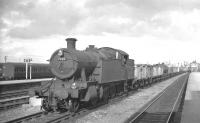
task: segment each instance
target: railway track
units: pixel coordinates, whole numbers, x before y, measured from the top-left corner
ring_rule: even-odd
[[[22,97],[18,97],[9,99],[0,100],[0,111],[2,111],[16,107],[17,107],[23,104],[28,104],[29,102],[29,96],[20,96]]]
[[[23,90],[21,91],[17,91],[9,92],[1,93],[0,96],[0,111],[2,111],[16,107],[20,106],[20,105],[29,103],[29,99],[30,97],[28,96],[28,92],[27,90]]]
[[[174,118],[176,114],[177,111],[178,113],[178,109],[180,105],[182,97],[184,97],[184,92],[186,89],[188,77],[190,75],[186,74],[180,78],[174,83],[168,87],[161,93],[155,98],[147,105],[143,107],[141,111],[135,114],[126,121],[128,123],[170,123],[174,121],[175,120]]]
[[[0,100],[7,99],[15,97],[18,97],[28,95],[28,90],[23,90],[21,91],[17,91],[11,92],[1,93],[0,96]]]
[[[110,99],[108,103],[104,102],[99,103],[95,106],[87,106],[86,108],[82,108],[76,113],[70,114],[69,112],[59,113],[60,112],[48,113],[40,112],[27,116],[15,119],[8,121],[8,123],[19,123],[23,122],[34,123],[50,123],[67,122],[71,121],[73,122],[76,118],[89,114],[89,113],[99,109],[110,105],[124,99],[125,98],[134,94],[136,90],[135,91],[131,91],[127,93],[124,93],[115,97],[111,99]]]
[[[49,112],[51,113],[43,112],[42,111],[37,113],[36,113],[26,116],[11,120],[6,122],[7,123],[23,123],[21,122],[30,123],[56,123],[72,121],[72,122],[77,118],[88,114],[94,111],[104,107],[108,106],[121,100],[122,100],[128,96],[130,96],[134,93],[136,92],[132,91],[127,94],[123,94],[119,96],[113,97],[115,98],[110,99],[108,103],[107,102],[103,102],[99,103],[95,106],[81,106],[86,108],[81,108],[78,112],[74,113],[65,112],[61,113],[57,112]]]
[[[15,119],[12,119],[12,120],[5,122],[8,123],[20,123],[24,122],[29,121],[35,118],[42,117],[42,115],[45,113],[41,111],[42,112],[39,112],[26,116]]]

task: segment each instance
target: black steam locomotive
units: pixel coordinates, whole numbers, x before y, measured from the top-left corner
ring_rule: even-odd
[[[76,39],[72,38],[66,39],[67,43],[67,48],[58,49],[58,50],[54,52],[50,59],[51,72],[55,75],[55,79],[50,83],[36,92],[38,96],[43,98],[43,102],[42,106],[45,110],[49,110],[66,109],[72,111],[76,111],[79,107],[80,103],[87,102],[93,104],[91,105],[96,105],[97,102],[101,100],[108,101],[109,96],[113,96],[120,92],[127,91],[129,85],[131,85],[134,78],[134,60],[130,59],[128,54],[120,50],[115,49],[107,47],[100,48],[98,49],[91,45],[84,51],[80,51],[75,49],[75,45]]]
[[[92,105],[96,105],[100,101],[107,102],[109,98],[111,98],[121,93],[125,93],[130,90],[139,88],[157,81],[159,79],[160,81],[163,77],[165,79],[173,75],[165,73],[162,77],[161,72],[156,72],[154,76],[146,74],[147,72],[145,68],[145,71],[140,75],[144,75],[143,73],[146,71],[145,76],[149,79],[136,79],[135,74],[135,65],[133,59],[129,59],[129,55],[123,51],[107,47],[100,48],[96,48],[92,45],[91,45],[83,51],[75,50],[75,43],[77,40],[73,38],[67,38],[67,48],[61,48],[54,52],[50,59],[50,64],[52,73],[56,77],[50,82],[42,86],[36,91],[36,95],[43,99],[42,108],[47,111],[52,110],[54,111],[59,110],[68,110],[72,112],[78,111],[79,105],[85,103],[89,103]]]

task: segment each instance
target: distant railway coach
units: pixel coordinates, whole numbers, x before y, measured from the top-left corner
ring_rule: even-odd
[[[3,63],[0,63],[0,80],[4,79],[3,78],[2,73],[3,75]]]
[[[26,64],[24,63],[19,63],[9,62],[7,63],[1,63],[0,66],[1,76],[1,80],[11,80],[22,79],[26,79]],[[35,79],[36,78],[47,78],[52,77],[52,73],[51,73],[49,64],[32,63],[30,63],[27,70],[27,76],[29,79],[31,75],[31,78]]]

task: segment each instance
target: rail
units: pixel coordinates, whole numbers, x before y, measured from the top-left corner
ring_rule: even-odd
[[[142,121],[144,123],[158,122],[162,123],[169,123],[172,117],[172,115],[175,111],[175,108],[177,105],[178,100],[180,99],[181,93],[183,93],[184,89],[185,86],[186,88],[187,82],[186,76],[188,79],[188,75],[185,75],[181,77],[185,78],[184,79],[184,83],[182,85],[180,90],[177,95],[175,100],[172,99],[174,98],[169,98],[170,95],[167,95],[169,92],[170,91],[172,91],[172,86],[173,87],[174,87],[173,89],[176,90],[175,85],[176,86],[180,87],[177,85],[181,84],[182,80],[181,82],[180,80],[167,87],[166,89],[155,98],[144,108],[138,114],[134,115],[125,122],[130,123],[138,123]],[[158,107],[156,103],[161,104],[160,100],[165,96],[166,99],[167,97],[168,96],[169,101],[164,103],[166,104],[162,106],[161,106],[159,110]],[[173,107],[171,108],[168,107],[166,110],[166,106],[168,106],[170,105]],[[164,109],[167,112],[163,112]],[[149,113],[147,112],[151,112],[152,113]],[[172,103],[174,104],[171,104]]]

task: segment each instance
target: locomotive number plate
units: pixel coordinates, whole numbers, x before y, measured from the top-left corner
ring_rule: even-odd
[[[68,60],[64,57],[65,58],[58,58],[58,61],[64,61]]]

